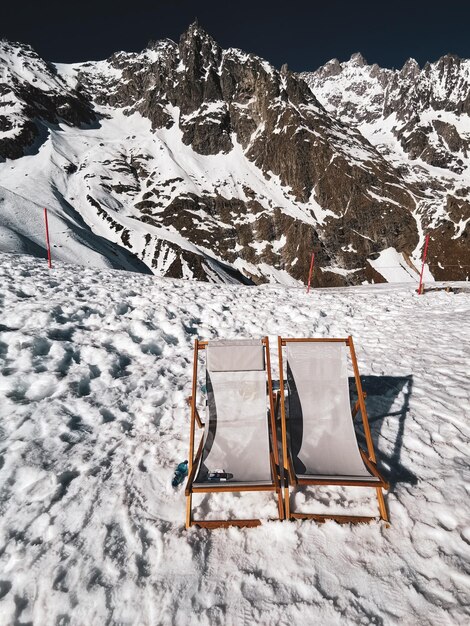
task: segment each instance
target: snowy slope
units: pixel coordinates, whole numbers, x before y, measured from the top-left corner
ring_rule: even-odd
[[[310,204],[297,202],[289,189],[274,176],[267,176],[248,159],[235,135],[228,139],[233,147],[222,152],[201,153],[188,144],[181,128],[216,124],[227,109],[226,102],[210,100],[188,114],[169,102],[166,94],[152,95],[159,64],[172,59],[177,44],[167,40],[151,44],[140,54],[118,53],[108,60],[67,65],[46,63],[28,45],[0,42],[0,246],[3,251],[24,252],[40,255],[44,246],[41,208],[46,205],[52,214],[51,233],[56,258],[99,267],[119,267],[187,278],[195,277],[218,282],[244,282],[269,280],[291,283],[296,281],[282,268],[269,261],[270,251],[276,250],[277,239],[240,242],[231,243],[235,225],[246,225],[246,234],[267,213],[279,206],[288,215],[310,224],[315,223]],[[129,81],[129,71],[134,79],[141,73],[147,93],[123,96],[120,91]],[[219,216],[212,205],[234,205],[229,215]],[[226,56],[245,64],[247,55],[231,49]],[[190,38],[190,45],[196,45],[199,37],[209,40],[208,36],[196,28]],[[245,215],[239,208],[256,201],[256,215]],[[167,119],[163,128],[155,128],[155,109]],[[182,59],[175,73],[182,79],[187,70]],[[259,58],[258,63],[271,75],[274,69]],[[192,87],[196,88],[203,77],[191,76]],[[230,242],[228,265],[225,240]]]
[[[137,112],[129,116],[102,106],[99,111],[105,117],[98,128],[78,129],[62,124],[51,132],[37,154],[26,156],[0,170],[0,205],[2,209],[0,230],[3,234],[3,251],[32,252],[44,245],[43,206],[49,207],[53,217],[50,226],[52,241],[56,243],[54,254],[56,259],[106,267],[111,265],[106,245],[109,240],[120,245],[114,250],[122,255],[127,251],[119,246],[126,245],[137,257],[132,261],[139,270],[139,258],[157,274],[164,275],[176,256],[176,252],[163,255],[160,249],[162,242],[206,258],[206,272],[211,263],[216,267],[216,281],[233,282],[233,278],[223,273],[223,259],[215,256],[208,239],[197,246],[184,236],[185,226],[180,234],[175,226],[167,228],[155,225],[149,220],[143,221],[139,203],[144,203],[154,178],[160,181],[158,198],[162,201],[162,208],[153,212],[152,217],[163,211],[164,206],[183,196],[220,195],[228,200],[236,197],[249,201],[244,190],[248,189],[255,193],[264,212],[283,203],[285,213],[311,224],[315,222],[306,203],[297,203],[277,181],[268,181],[257,167],[247,159],[234,137],[234,149],[227,155],[199,155],[182,142],[182,133],[177,125],[152,133],[150,121]],[[258,267],[238,257],[233,263],[233,269],[257,275],[278,278],[280,282],[295,282],[287,273],[262,264]],[[195,205],[192,216],[192,227],[209,231],[219,223]],[[129,164],[140,162],[152,164],[152,171],[140,181]],[[18,237],[28,240],[29,248],[18,248]],[[186,265],[182,273],[185,278],[192,278],[191,268]],[[66,171],[74,163],[79,172],[71,176]],[[82,240],[87,236],[96,250],[92,250]],[[173,113],[177,122],[180,113],[177,109]],[[169,190],[166,181],[176,181]],[[262,249],[268,245],[268,241],[259,243]],[[248,216],[247,223],[255,220]]]
[[[470,294],[465,282],[456,287],[458,293],[432,292],[417,297],[412,284],[311,291],[268,285],[257,287],[212,285],[58,264],[52,271],[33,257],[0,254],[0,624],[32,623],[36,626],[99,624],[340,624],[351,623],[451,625],[468,623],[470,599],[469,463],[468,458],[470,381],[467,370],[470,347]],[[288,336],[354,336],[380,466],[392,484],[387,500],[392,524],[389,530],[379,523],[355,527],[305,522],[265,522],[257,529],[184,530],[184,490],[170,487],[173,466],[188,457],[189,419],[185,398],[190,393],[193,338],[271,337],[274,380],[277,376],[276,334]],[[322,489],[296,493],[296,505],[314,511],[376,512],[376,501],[361,489]],[[197,515],[261,515],[265,520],[275,513],[274,497],[247,494],[196,499]]]
[[[68,65],[43,61],[29,46],[0,41],[0,250],[44,255],[42,206],[51,211],[51,234],[56,259],[93,266],[132,269],[168,277],[243,284],[279,283],[291,286],[305,280],[313,250],[319,270],[313,276],[317,287],[390,281],[401,275],[401,263],[384,273],[378,258],[392,248],[395,258],[418,268],[426,232],[431,232],[429,278],[466,280],[470,275],[470,263],[467,240],[470,224],[467,111],[463,99],[469,74],[467,62],[447,61],[442,73],[433,65],[407,100],[406,88],[415,69],[409,65],[406,76],[365,64],[359,55],[346,64],[332,62],[305,79],[283,67],[279,71],[261,58],[233,48],[224,50],[195,22],[183,33],[178,43],[168,40],[152,42],[139,53],[117,52],[107,59]],[[449,89],[444,74],[456,88]],[[447,96],[452,107],[444,107]]]

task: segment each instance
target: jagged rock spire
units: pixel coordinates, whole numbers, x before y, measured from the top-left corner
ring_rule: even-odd
[[[350,60],[350,61],[356,65],[361,66],[367,65],[367,61],[366,60],[360,52],[356,52],[351,55]]]

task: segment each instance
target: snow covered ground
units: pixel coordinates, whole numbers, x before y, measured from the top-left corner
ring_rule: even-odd
[[[293,286],[234,287],[164,279],[132,273],[59,265],[49,272],[45,263],[31,257],[0,254],[0,624],[68,625],[149,624],[468,624],[470,619],[470,462],[468,457],[470,430],[470,293],[463,283],[458,293],[435,291],[417,297],[412,284],[306,291]],[[170,485],[174,465],[188,457],[189,417],[185,401],[191,382],[192,341],[196,338],[270,336],[276,381],[276,334],[288,336],[354,336],[380,465],[392,486],[387,499],[392,525],[387,529],[380,523],[353,527],[307,522],[268,522],[256,529],[184,530],[184,493]],[[295,504],[305,510],[361,512],[377,511],[374,498],[360,489],[310,488],[295,495]],[[195,516],[219,517],[221,512],[268,517],[276,510],[273,496],[222,494],[195,501]]]

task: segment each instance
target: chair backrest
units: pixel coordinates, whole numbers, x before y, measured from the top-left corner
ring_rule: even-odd
[[[264,346],[260,340],[238,340],[234,341],[210,341],[206,348],[207,353],[206,370],[207,403],[204,446],[199,470],[195,482],[197,483],[210,481],[216,484],[243,482],[263,483],[272,481],[270,460],[269,435],[267,416],[267,386],[264,353]],[[216,472],[224,472],[223,480],[217,479]]]
[[[289,425],[292,459],[296,475],[352,477],[370,478],[370,473],[365,466],[360,454],[354,429],[350,405],[347,362],[347,348],[345,343],[324,341],[318,342],[287,341],[287,382],[289,394]]]

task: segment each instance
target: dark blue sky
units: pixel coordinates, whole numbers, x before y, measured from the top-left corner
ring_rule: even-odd
[[[353,52],[360,51],[370,63],[375,62],[384,67],[401,67],[406,59],[412,56],[422,65],[426,60],[433,61],[449,51],[470,59],[470,1],[444,0],[440,2],[415,0],[389,2],[361,0],[260,1],[168,0],[164,2],[140,0],[114,1],[26,1],[16,0],[1,9],[0,36],[29,43],[46,59],[61,62],[85,61],[105,58],[117,50],[138,51],[151,39],[170,38],[178,41],[180,35],[197,16],[201,25],[224,47],[238,47],[262,56],[278,67],[285,62],[295,71],[315,69],[331,58],[348,59]]]

